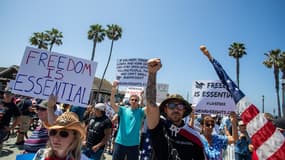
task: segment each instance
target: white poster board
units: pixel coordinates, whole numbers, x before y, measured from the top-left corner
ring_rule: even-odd
[[[26,47],[26,49],[22,60],[21,65],[13,85],[13,93],[23,95],[29,96],[42,99],[48,99],[49,95],[53,94],[58,96],[58,102],[66,103],[85,107],[88,103],[90,93],[97,65],[97,63],[79,58],[74,57],[58,53],[53,52],[51,53],[45,50],[35,49],[37,48]]]
[[[141,99],[141,95],[144,90],[144,88],[143,87],[129,86],[131,87],[127,87],[123,101],[123,102],[127,100],[129,100],[130,96],[132,95],[136,95],[140,97]]]
[[[205,114],[217,114],[228,115],[231,111],[235,111],[235,104],[231,94],[226,90],[225,85],[224,85],[218,80],[215,81],[211,80],[198,80],[194,82],[192,86],[192,105],[196,107],[195,108],[196,113]]]
[[[157,89],[156,102],[160,104],[161,102],[167,98],[167,97],[169,86],[168,84],[158,83],[157,82],[156,89]]]
[[[144,87],[146,86],[148,74],[147,59],[137,58],[132,58],[130,59],[118,59],[117,61],[117,65],[116,70],[117,68],[116,80],[120,81],[119,82],[119,85],[124,86],[137,86]]]

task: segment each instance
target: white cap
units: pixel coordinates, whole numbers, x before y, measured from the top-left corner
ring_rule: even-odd
[[[103,103],[99,103],[95,105],[95,109],[98,109],[102,111],[105,111],[106,105]]]

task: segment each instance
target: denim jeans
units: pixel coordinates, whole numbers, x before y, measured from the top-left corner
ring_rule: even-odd
[[[139,145],[133,146],[127,146],[121,145],[117,143],[114,144],[114,149],[113,156],[112,160],[124,160],[124,157],[127,156],[127,160],[138,160],[139,158]]]
[[[90,148],[85,148],[84,150],[83,148],[83,153],[89,158],[93,160],[100,160],[102,155],[104,151],[104,148],[102,148],[98,150],[95,152]]]

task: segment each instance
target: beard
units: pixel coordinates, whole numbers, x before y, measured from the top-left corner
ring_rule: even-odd
[[[181,113],[177,112],[174,112],[169,115],[169,119],[173,121],[175,123],[176,122],[180,122],[182,119],[183,118]]]

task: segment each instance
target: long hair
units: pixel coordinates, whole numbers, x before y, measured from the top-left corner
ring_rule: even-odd
[[[73,160],[80,160],[81,156],[82,139],[80,137],[80,133],[78,131],[74,131],[74,139],[69,147],[68,146],[67,153],[68,151],[67,156],[71,156],[70,158]],[[47,152],[46,152],[44,157],[54,157],[55,155],[55,153],[53,149],[52,150],[52,146],[50,140],[49,140],[47,144]]]

